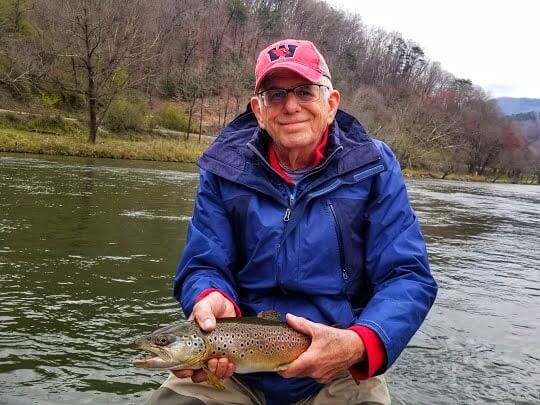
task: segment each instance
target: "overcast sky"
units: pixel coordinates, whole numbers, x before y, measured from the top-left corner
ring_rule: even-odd
[[[458,78],[466,78],[481,86],[494,97],[519,97],[540,98],[540,0],[455,0],[451,1],[423,0],[327,0],[327,2],[359,14],[366,25],[381,27],[389,31],[400,31],[405,39],[410,39],[418,43],[430,60],[440,62],[444,70],[448,71]]]

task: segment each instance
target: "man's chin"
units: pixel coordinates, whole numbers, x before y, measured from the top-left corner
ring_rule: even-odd
[[[307,148],[310,144],[304,139],[300,139],[296,140],[292,139],[287,139],[287,141],[283,143],[282,144],[283,147],[288,150],[299,149]]]

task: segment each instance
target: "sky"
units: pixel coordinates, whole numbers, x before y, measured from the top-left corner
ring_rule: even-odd
[[[443,69],[451,73],[458,78],[469,79],[476,85],[480,86],[493,97],[517,97],[540,98],[540,0],[454,0],[450,1],[430,0],[325,0],[329,3],[360,15],[364,25],[381,27],[388,31],[399,31],[405,39],[412,40],[420,46],[429,60],[440,62]]]

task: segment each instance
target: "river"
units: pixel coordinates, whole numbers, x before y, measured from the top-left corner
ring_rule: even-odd
[[[182,251],[198,181],[195,165],[15,154],[0,154],[0,404],[91,404],[142,403],[167,374],[132,368],[129,360],[137,353],[131,346],[132,338],[182,316],[171,294],[172,276]],[[440,286],[439,296],[425,323],[386,376],[394,404],[540,404],[540,187],[427,180],[408,180],[409,193],[426,235],[432,270]]]

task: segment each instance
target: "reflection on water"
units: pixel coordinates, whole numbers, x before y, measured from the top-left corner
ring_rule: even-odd
[[[182,316],[171,294],[172,275],[181,252],[198,182],[195,166],[188,165],[0,154],[0,348],[0,403],[141,403],[166,375],[128,366],[135,351],[129,346],[133,337]],[[538,338],[540,327],[540,262],[538,258],[540,241],[540,187],[417,180],[409,182],[410,195],[426,235],[433,270],[441,288],[438,299],[425,324],[387,376],[395,404],[513,403],[539,403],[540,353]]]

